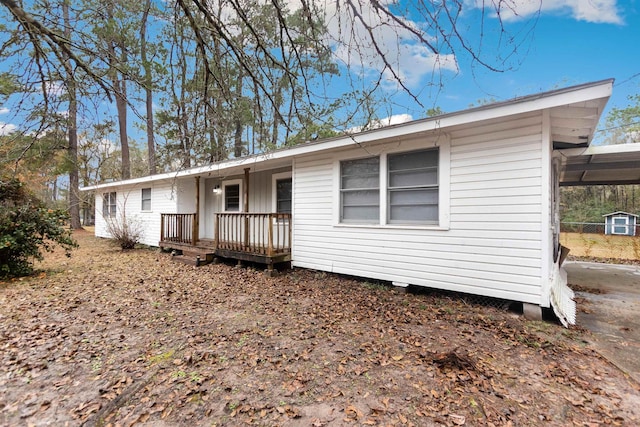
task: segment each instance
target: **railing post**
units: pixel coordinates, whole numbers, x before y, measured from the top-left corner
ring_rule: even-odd
[[[177,220],[176,223],[178,235],[178,240],[179,242],[183,242],[183,225],[182,216],[177,216],[176,219]]]
[[[214,233],[214,249],[216,250],[218,249],[219,239],[220,228],[219,225],[219,218],[220,214],[214,214],[215,218]]]
[[[192,239],[191,243],[194,247],[197,244],[199,231],[198,217],[197,213],[193,215],[192,220]]]
[[[165,240],[165,232],[164,228],[165,216],[164,214],[161,214],[161,233],[160,240],[161,242]]]
[[[245,249],[249,248],[250,241],[249,236],[250,236],[249,229],[250,222],[249,221],[249,216],[246,212],[242,215],[244,219],[244,247]]]
[[[291,214],[287,214],[287,218],[286,223],[287,223],[288,245],[288,249],[290,253],[292,249],[292,216]]]
[[[273,214],[269,214],[268,219],[268,239],[267,256],[273,256]]]

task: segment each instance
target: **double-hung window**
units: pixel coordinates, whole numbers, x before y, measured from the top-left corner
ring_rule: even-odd
[[[429,149],[388,155],[387,162],[388,176],[387,183],[388,219],[389,223],[403,223],[438,224],[438,149]]]
[[[369,158],[340,161],[340,223],[346,223],[389,225],[440,225],[440,211],[439,200],[440,184],[439,180],[440,156],[439,147],[410,151],[391,153]]]
[[[151,211],[151,188],[143,188],[141,191],[141,210],[144,211]]]
[[[108,218],[115,217],[116,213],[116,192],[109,192],[107,193],[103,193],[103,203],[102,207],[103,217]]]
[[[372,157],[370,158],[342,161],[340,165],[340,222],[378,223],[380,214],[380,161],[379,157]]]

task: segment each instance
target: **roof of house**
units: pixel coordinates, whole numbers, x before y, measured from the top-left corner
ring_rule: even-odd
[[[556,148],[579,147],[586,147],[592,139],[599,119],[612,92],[613,79],[603,80],[512,99],[455,112],[365,131],[305,143],[291,147],[282,148],[269,152],[205,165],[182,170],[120,181],[107,182],[82,188],[83,191],[104,189],[118,186],[174,179],[182,177],[214,174],[224,175],[226,171],[251,167],[255,170],[286,166],[295,156],[377,141],[381,141],[414,134],[425,134],[453,127],[535,111],[548,110],[548,118],[551,129],[551,138]]]
[[[607,217],[615,215],[624,215],[629,216],[638,217],[638,215],[622,211],[618,211],[611,213],[603,215],[601,216],[606,217]]]

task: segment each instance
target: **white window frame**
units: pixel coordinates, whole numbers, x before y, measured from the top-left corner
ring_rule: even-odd
[[[386,170],[385,172],[387,177],[385,189],[387,195],[386,206],[386,221],[388,224],[427,225],[439,225],[439,220],[434,221],[424,220],[409,221],[395,220],[391,220],[391,204],[389,198],[390,193],[396,188],[391,189],[389,185],[389,180],[390,174],[388,157],[390,156],[425,151],[435,151],[437,155],[437,161],[436,170],[440,168],[440,151],[438,147],[432,147],[415,150],[405,151],[400,152],[387,153]],[[438,183],[439,176],[436,176],[436,185],[431,184],[427,186],[413,186],[410,188],[415,188],[436,189],[439,194],[440,189],[439,182]],[[438,200],[438,218],[440,213],[439,206],[439,197]]]
[[[628,235],[629,231],[629,216],[617,215],[619,216],[614,216],[612,217],[611,228],[611,234],[614,235]],[[625,232],[624,233],[620,233],[616,232],[616,227],[624,227]],[[617,219],[622,219],[624,220],[624,224],[616,224],[615,221]]]
[[[342,199],[343,199],[342,176],[342,163],[346,161],[352,161],[365,160],[374,158],[378,159],[379,176],[378,189],[379,198],[381,189],[382,191],[382,179],[380,175],[382,170],[382,166],[380,156],[375,156],[370,155],[366,156],[362,156],[351,158],[346,158],[338,160],[338,176],[337,180],[338,184],[338,194],[337,198],[338,206],[338,222],[341,224],[352,225],[371,225],[377,223],[373,220],[360,219],[346,220],[342,219],[343,210]],[[380,222],[380,216],[377,222]],[[350,188],[345,190],[351,190]],[[378,202],[380,203],[380,197]]]
[[[243,179],[235,179],[231,180],[226,180],[221,182],[222,193],[221,204],[222,202],[221,210],[226,213],[227,212],[231,213],[236,212],[243,212],[244,206],[244,196],[243,183]],[[239,185],[239,207],[238,211],[228,211],[226,208],[226,187],[234,185]]]
[[[403,141],[390,148],[386,147],[382,150],[368,149],[372,153],[379,153],[380,161],[380,222],[376,224],[340,222],[341,203],[340,190],[341,185],[340,181],[341,175],[340,162],[346,160],[353,160],[372,156],[362,156],[362,150],[352,151],[353,155],[339,155],[334,159],[333,218],[334,227],[372,228],[438,230],[447,231],[450,227],[450,200],[451,182],[450,178],[451,170],[450,138],[448,134],[443,134],[434,138],[422,137]],[[388,182],[388,174],[387,155],[421,150],[422,149],[439,148],[438,179],[438,220],[437,224],[429,223],[420,224],[412,223],[389,223],[387,214]]]
[[[151,187],[141,188],[141,211],[144,212],[151,212],[152,210],[152,194],[153,192]],[[144,193],[145,189],[149,191],[149,195],[148,199],[144,198]],[[148,210],[144,208],[144,201],[148,200],[149,204]]]
[[[117,191],[108,191],[102,194],[102,211],[103,217],[108,218],[112,218],[116,217],[117,213]],[[113,194],[113,203],[111,203],[112,196]],[[105,210],[105,201],[106,203],[106,213]],[[112,212],[111,207],[114,207]]]
[[[292,174],[291,170],[290,171],[272,174],[272,212],[277,214],[277,181],[287,179],[291,179],[293,185]],[[292,190],[292,205],[291,214],[293,214],[293,187]]]

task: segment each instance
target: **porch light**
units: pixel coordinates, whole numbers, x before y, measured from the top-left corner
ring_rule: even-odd
[[[213,189],[213,193],[216,195],[222,194],[220,193],[222,192],[220,186],[220,185],[216,184]]]

